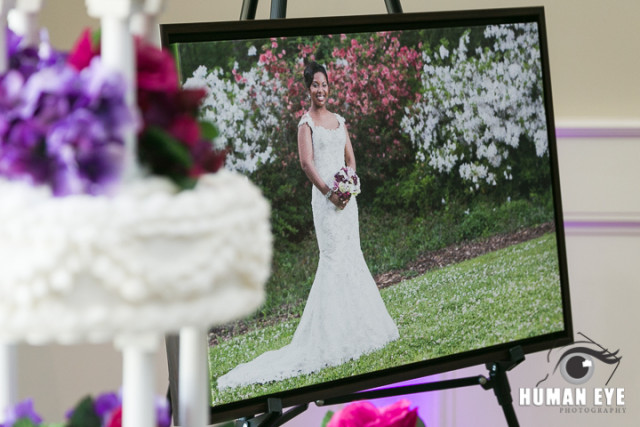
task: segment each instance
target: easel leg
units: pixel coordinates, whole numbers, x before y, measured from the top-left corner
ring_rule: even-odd
[[[511,394],[511,390],[506,373],[507,371],[503,365],[499,363],[495,363],[490,366],[490,374],[489,384],[491,384],[499,404],[502,408],[509,427],[519,427],[519,423],[516,416],[513,406],[513,400]]]
[[[168,371],[169,383],[167,396],[169,401],[173,420],[176,426],[179,424],[180,417],[179,412],[179,350],[180,344],[179,334],[175,333],[165,335],[166,350],[168,366]]]
[[[243,0],[242,8],[241,13],[240,20],[254,20],[255,18],[257,8],[258,0]]]
[[[286,18],[287,0],[271,0],[271,7],[270,18],[273,19]]]
[[[524,353],[522,347],[518,346],[509,350],[510,358],[509,360],[491,363],[487,363],[486,366],[489,371],[489,380],[482,387],[486,389],[493,389],[499,404],[502,408],[509,427],[519,427],[519,423],[516,416],[513,406],[513,400],[511,394],[511,388],[508,380],[507,373],[524,360]]]
[[[404,13],[403,12],[401,5],[400,0],[385,0],[385,4],[387,9],[388,14],[400,13]]]
[[[258,0],[243,0],[240,18],[240,20],[254,20],[255,18],[257,8]],[[273,19],[286,18],[287,0],[272,0],[271,7],[270,18]],[[390,14],[399,13],[403,13],[403,12],[400,0],[384,0],[387,11]]]

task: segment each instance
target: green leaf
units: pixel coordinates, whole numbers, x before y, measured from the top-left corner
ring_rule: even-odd
[[[328,411],[325,415],[322,421],[321,427],[326,427],[329,422],[334,414],[334,412],[332,411]]]
[[[80,401],[73,410],[73,413],[66,427],[101,427],[101,420],[95,411],[93,399],[89,396],[87,396]]]
[[[212,141],[219,135],[219,132],[217,128],[213,123],[204,120],[199,122],[200,129],[202,134],[205,139]]]
[[[166,177],[172,180],[175,184],[184,189],[189,188],[193,186],[193,182],[188,175],[192,162],[191,154],[187,146],[163,130],[157,127],[150,127],[142,133],[139,138],[138,151],[140,160],[142,164],[150,169],[152,173]]]
[[[94,46],[100,46],[101,42],[101,30],[99,29],[92,32],[92,42]]]
[[[426,425],[419,417],[416,422],[416,426],[414,427],[426,427]]]
[[[191,165],[191,158],[187,147],[162,129],[157,127],[150,127],[140,136],[140,142],[143,146],[143,154],[148,154],[150,159],[158,159],[164,161],[176,162],[180,165],[187,167]]]
[[[36,427],[36,425],[28,418],[20,418],[20,419],[16,421],[13,425],[13,427]]]

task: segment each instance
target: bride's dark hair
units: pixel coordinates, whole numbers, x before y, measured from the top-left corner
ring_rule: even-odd
[[[314,61],[308,63],[305,69],[303,74],[306,87],[308,90],[313,82],[313,78],[316,73],[321,72],[323,73],[328,83],[328,76],[325,67],[321,65]]]

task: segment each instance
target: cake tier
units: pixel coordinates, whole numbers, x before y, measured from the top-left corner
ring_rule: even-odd
[[[270,270],[272,243],[269,221],[269,206],[257,188],[241,175],[226,171],[203,176],[194,189],[180,192],[169,182],[160,178],[145,179],[125,186],[113,197],[75,196],[53,199],[46,189],[0,180],[0,261],[0,339],[33,343],[58,342],[63,343],[108,341],[119,335],[152,332],[166,333],[187,326],[205,327],[226,322],[249,314],[263,302],[264,286]]]

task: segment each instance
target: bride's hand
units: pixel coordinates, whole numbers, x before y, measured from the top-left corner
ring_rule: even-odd
[[[345,208],[349,200],[350,199],[344,199],[340,198],[337,194],[333,193],[330,197],[330,199],[329,199],[337,208],[341,210]]]

